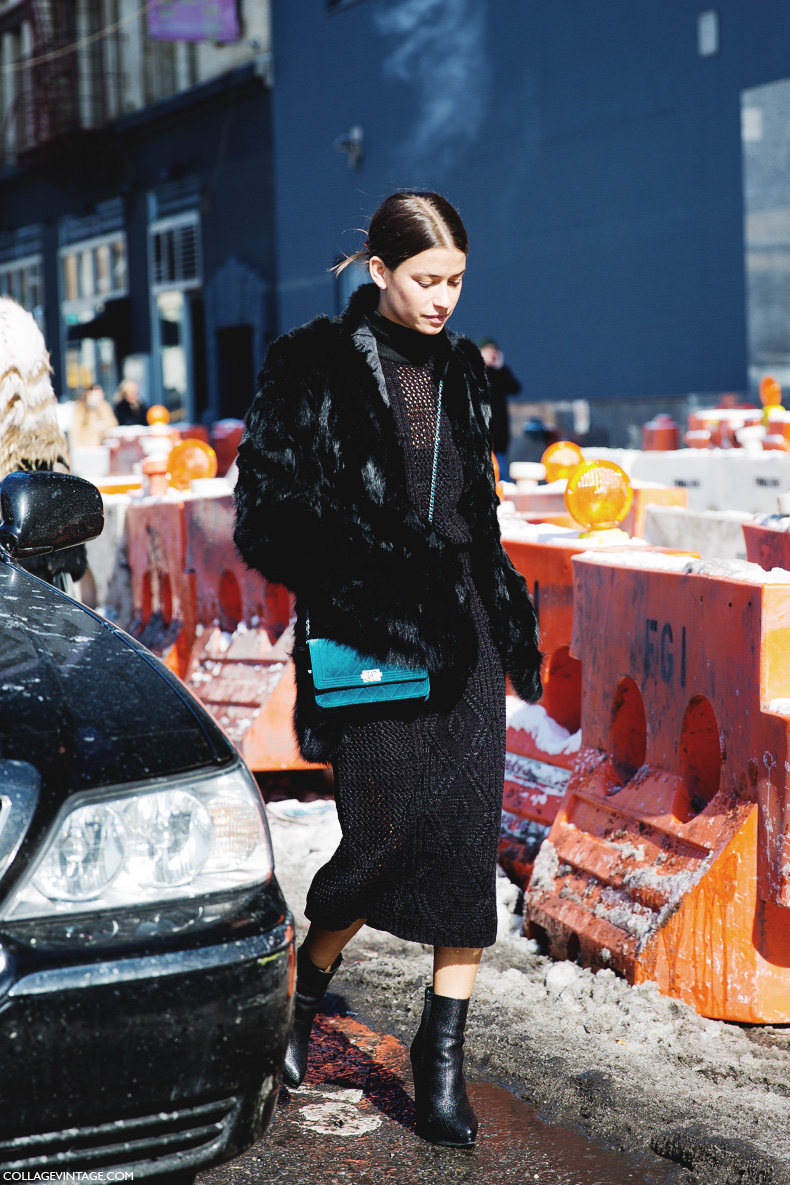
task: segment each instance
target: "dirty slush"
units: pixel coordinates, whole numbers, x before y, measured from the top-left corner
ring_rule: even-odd
[[[400,1128],[395,1157],[407,1175],[394,1175],[391,1159],[383,1176],[386,1180],[543,1181],[566,1185],[604,1185],[627,1180],[690,1185],[783,1185],[790,1182],[790,1030],[767,1026],[743,1026],[704,1019],[680,1001],[665,997],[649,982],[633,988],[606,969],[595,974],[568,962],[555,963],[539,954],[535,944],[522,936],[518,889],[501,875],[498,882],[499,934],[497,945],[484,954],[467,1029],[467,1063],[473,1094],[490,1123],[511,1131],[509,1158],[473,1168],[469,1159],[432,1161],[430,1175],[415,1149],[421,1142]],[[408,1046],[418,1021],[423,986],[430,976],[431,951],[366,927],[348,949],[333,1011],[350,1011],[355,1019],[323,1021],[319,1046],[331,1071],[331,1042],[339,1039],[337,1028],[354,1024],[380,1041],[360,1020]],[[313,874],[330,856],[341,836],[333,802],[322,800],[310,803],[282,802],[268,806],[279,880],[296,917],[297,933],[307,928],[301,909]],[[277,1145],[295,1101],[284,1092],[280,1113],[264,1145],[254,1150],[257,1173],[232,1164],[200,1176],[199,1183],[298,1180],[277,1168]],[[382,1180],[382,1167],[357,1153],[356,1169],[339,1171],[338,1181]],[[351,1104],[315,1081],[299,1107]],[[586,1171],[583,1134],[600,1145]],[[368,1100],[355,1122],[373,1122],[377,1111]],[[608,1165],[601,1157],[600,1144],[610,1149]],[[564,1155],[551,1155],[559,1140]],[[314,1141],[331,1140],[315,1131]]]

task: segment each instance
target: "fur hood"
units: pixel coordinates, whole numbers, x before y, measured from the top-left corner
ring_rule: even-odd
[[[343,713],[321,711],[315,704],[307,661],[305,614],[309,610],[312,636],[326,636],[384,661],[429,668],[434,704],[453,702],[477,662],[477,639],[468,608],[468,593],[456,547],[413,509],[408,493],[405,465],[376,344],[365,316],[378,304],[378,289],[372,283],[357,290],[340,318],[319,317],[273,342],[259,377],[259,391],[248,414],[238,460],[236,544],[244,560],[271,582],[283,584],[296,594],[297,618],[294,652],[297,680],[296,728],[303,756],[310,761],[330,761],[342,736]],[[458,509],[471,529],[470,556],[474,581],[488,614],[494,639],[517,693],[533,703],[540,695],[536,618],[523,579],[515,570],[501,545],[496,511],[497,500],[490,456],[490,411],[484,365],[478,349],[464,336],[448,334],[450,354],[445,403],[465,477]]]
[[[57,420],[57,403],[50,379],[51,369],[43,336],[32,315],[9,297],[0,297],[0,479],[12,471],[42,467],[52,468],[57,462],[68,465],[68,447]]]

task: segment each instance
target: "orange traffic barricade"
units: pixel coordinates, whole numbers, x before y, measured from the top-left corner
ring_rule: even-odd
[[[580,745],[581,663],[570,655],[573,603],[573,577],[571,557],[588,547],[584,542],[505,540],[504,545],[516,569],[526,578],[538,619],[542,649],[546,657],[543,670],[544,693],[541,705],[520,704],[514,697],[509,697],[505,780],[499,862],[513,879],[524,886],[528,881],[536,853],[547,834],[564,795],[572,763]]]
[[[218,465],[218,474],[224,476],[235,460],[243,433],[244,427],[243,421],[236,419],[223,419],[212,424],[210,434],[210,442],[217,455]]]
[[[767,571],[776,568],[790,570],[790,533],[782,526],[775,527],[768,523],[755,522],[744,522],[742,527],[745,540],[747,559],[758,564]]]
[[[186,567],[194,574],[197,596],[197,631],[184,680],[230,737],[250,767],[256,771],[310,768],[299,755],[292,724],[295,690],[293,665],[290,659],[292,600],[285,587],[270,584],[243,564],[233,545],[234,504],[232,494],[185,500]]]
[[[269,583],[242,563],[233,545],[234,500],[231,493],[201,497],[186,493],[180,497],[144,498],[131,504],[127,513],[128,549],[134,611],[131,633],[157,654],[182,678],[224,730],[255,771],[309,768],[299,755],[292,724],[295,684],[290,652],[292,603],[288,591]]]
[[[144,498],[129,505],[126,517],[126,526],[134,617],[130,629],[133,636],[162,658],[177,675],[184,677],[190,659],[197,622],[197,593],[194,574],[185,563],[184,506],[181,499]]]
[[[612,968],[634,983],[655,979],[663,992],[684,999],[704,1015],[740,1022],[771,1023],[790,1021],[790,774],[790,663],[790,572],[766,576],[750,567],[723,566],[721,575],[710,564],[647,556],[636,560],[575,557],[572,654],[582,662],[582,747],[548,838],[540,850],[525,899],[525,928],[557,957],[577,959],[585,966]]]
[[[526,705],[509,696],[505,782],[499,862],[512,878],[524,886],[528,881],[536,853],[547,835],[564,795],[581,742],[582,663],[571,654],[573,615],[573,557],[590,548],[589,541],[557,533],[555,538],[531,540],[504,538],[503,543],[512,563],[526,580],[538,619],[541,649],[545,656],[542,674],[543,696],[540,705]],[[638,547],[639,554],[657,553],[665,549]]]

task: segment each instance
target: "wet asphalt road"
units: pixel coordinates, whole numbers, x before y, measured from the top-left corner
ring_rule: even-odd
[[[406,1048],[394,1036],[378,1033],[351,1015],[322,1015],[317,1018],[307,1078],[300,1091],[281,1090],[277,1112],[266,1138],[240,1158],[198,1176],[198,1185],[367,1185],[459,1182],[467,1185],[498,1185],[508,1183],[547,1185],[626,1185],[646,1181],[657,1185],[666,1179],[572,1131],[544,1124],[534,1108],[500,1086],[472,1081],[468,1092],[480,1120],[478,1143],[474,1151],[436,1148],[415,1136],[411,1075]]]

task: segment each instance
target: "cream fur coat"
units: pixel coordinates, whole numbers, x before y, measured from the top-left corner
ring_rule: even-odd
[[[48,353],[43,336],[32,315],[9,297],[0,297],[0,480],[11,471],[35,468],[52,468],[59,464],[68,468],[68,452],[66,440],[58,425],[56,410],[57,404],[50,378],[51,370]]]

